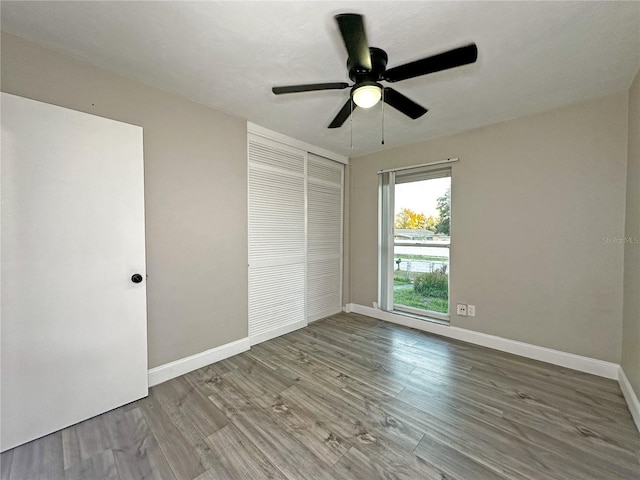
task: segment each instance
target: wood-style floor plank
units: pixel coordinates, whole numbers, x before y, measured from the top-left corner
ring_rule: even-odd
[[[202,474],[205,470],[196,452],[170,419],[158,401],[152,388],[151,394],[146,398],[139,402],[140,408],[150,429],[151,429],[173,472],[178,480],[191,480]]]
[[[286,432],[295,438],[317,457],[328,465],[333,465],[347,450],[340,438],[326,428],[314,417],[296,409],[291,408],[281,396],[282,386],[270,391],[265,385],[278,385],[267,378],[263,383],[236,370],[236,372],[223,375],[224,381],[245,398],[249,398],[252,403],[260,408]],[[259,384],[263,387],[255,387]]]
[[[374,372],[363,372],[359,370],[342,368],[334,364],[325,362],[320,358],[304,353],[301,349],[300,345],[296,344],[296,348],[281,348],[276,344],[256,346],[263,349],[255,354],[274,358],[280,358],[286,360],[278,370],[282,374],[296,381],[303,377],[313,382],[326,382],[337,388],[345,388],[352,386],[372,397],[394,396],[404,388],[403,384],[389,380],[384,375],[380,375]],[[358,380],[361,376],[366,376],[366,380]]]
[[[422,459],[426,459],[436,466],[444,471],[449,476],[462,479],[487,480],[504,480],[509,477],[503,476],[503,472],[495,471],[479,463],[448,445],[444,444],[425,434],[423,438],[415,449],[413,453]]]
[[[103,415],[119,474],[122,480],[145,480],[149,479],[158,480],[175,480],[175,477],[164,455],[160,449],[155,438],[150,431],[139,408],[126,412],[120,409],[113,410]]]
[[[364,454],[353,446],[346,455],[337,463],[335,468],[337,472],[347,479],[359,480],[363,479],[382,480],[387,480],[392,477],[395,480],[413,480],[417,479],[426,480],[454,480],[454,478],[446,476],[441,472],[434,471],[429,467],[422,469],[420,464],[421,460],[416,457],[412,457],[409,462],[404,462],[400,459],[398,462],[379,461]]]
[[[9,480],[10,473],[13,455],[14,450],[12,449],[0,455],[0,480]]]
[[[169,381],[162,385],[158,386],[158,389],[170,395],[172,397],[167,397],[182,414],[187,419],[193,423],[205,437],[211,434],[230,423],[222,411],[215,407],[202,393],[183,377],[179,377]],[[171,388],[162,390],[165,386]]]
[[[186,448],[192,452],[196,457],[205,471],[215,468],[219,462],[211,450],[206,440],[205,430],[209,435],[211,432],[207,429],[201,430],[200,425],[195,421],[191,412],[184,408],[178,391],[173,387],[173,380],[156,386],[149,390],[149,397],[154,397],[161,406],[165,416],[165,421],[172,423],[175,428],[186,441]],[[212,409],[217,408],[212,405]],[[161,433],[157,435],[161,438]]]
[[[61,432],[56,432],[21,446],[13,450],[13,455],[9,477],[10,480],[47,480],[64,477],[64,469]]]
[[[374,463],[380,463],[383,469],[385,464],[396,474],[403,472],[412,472],[413,478],[442,478],[443,472],[411,454],[423,434],[412,428],[410,422],[402,421],[366,403],[357,405],[358,399],[345,392],[339,392],[324,388],[308,389],[301,385],[292,387],[283,393],[282,397],[294,408],[311,411],[322,424],[329,426],[348,444],[364,454]]]
[[[354,314],[339,314],[287,335],[256,345],[246,352],[151,388],[149,397],[1,454],[1,480],[98,480],[176,479],[181,480],[370,480],[640,480],[640,438],[617,382],[406,328]]]
[[[424,422],[423,429],[439,429],[442,436],[453,442],[453,447],[465,452],[467,448],[475,449],[476,453],[485,452],[486,457],[495,458],[502,465],[529,475],[533,479],[548,477],[553,478],[565,478],[566,472],[572,472],[580,478],[600,478],[603,474],[610,478],[626,478],[631,473],[619,474],[619,466],[614,464],[608,465],[585,454],[571,444],[562,442],[553,436],[504,419],[500,416],[486,415],[480,410],[474,412],[473,408],[458,409],[454,402],[442,402],[405,389],[399,398],[404,404],[396,406],[399,409],[404,408],[406,413],[406,404],[415,406],[424,413],[417,416],[417,422]]]
[[[233,425],[228,425],[208,437],[208,442],[220,460],[222,466],[232,479],[241,480],[286,480],[284,474],[274,466],[255,444],[254,444]]]
[[[120,480],[113,452],[109,449],[101,452],[92,457],[86,458],[79,462],[74,464],[64,472],[65,476],[65,480],[87,480],[91,479],[110,480]]]
[[[330,468],[295,438],[282,429],[272,418],[245,398],[222,380],[218,385],[220,389],[209,397],[213,403],[226,413],[235,427],[245,435],[251,442],[257,446],[272,463],[290,479],[321,480],[325,479],[331,480],[335,477]]]
[[[85,421],[62,430],[62,439],[64,463],[64,468],[68,469],[74,465],[110,449],[110,444],[108,438],[108,434],[102,418],[98,416]]]

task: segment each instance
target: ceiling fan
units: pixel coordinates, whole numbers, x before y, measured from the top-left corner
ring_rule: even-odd
[[[476,62],[478,51],[474,43],[386,70],[388,58],[386,51],[368,45],[362,15],[350,13],[336,15],[335,17],[348,53],[347,65],[349,77],[353,82],[350,97],[327,128],[337,128],[343,125],[356,107],[369,108],[375,105],[381,100],[414,120],[427,113],[427,109],[416,103],[394,89],[380,84],[381,80],[392,83],[468,64]],[[350,87],[349,83],[341,82],[272,87],[272,91],[275,95],[323,90],[340,90]]]

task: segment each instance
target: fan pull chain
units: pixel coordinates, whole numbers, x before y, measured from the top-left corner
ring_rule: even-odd
[[[386,89],[382,88],[382,125],[381,140],[381,144],[384,145],[384,118],[385,90]]]
[[[350,130],[351,130],[350,134],[351,138],[350,141],[351,145],[351,149],[353,149],[353,104],[354,102],[350,95],[350,110],[351,108],[350,117]]]

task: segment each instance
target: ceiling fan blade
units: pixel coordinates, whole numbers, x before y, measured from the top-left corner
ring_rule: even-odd
[[[473,63],[477,60],[478,52],[476,44],[471,44],[466,46],[458,48],[429,57],[392,68],[386,71],[384,75],[384,79],[390,82],[395,82],[440,71],[468,64]]]
[[[350,84],[343,82],[337,82],[333,83],[329,83],[309,84],[303,85],[281,86],[272,88],[272,92],[277,95],[282,94],[294,93],[303,92],[323,90],[338,90],[347,88]]]
[[[416,119],[427,113],[427,109],[414,102],[407,97],[393,89],[389,87],[385,87],[384,92],[384,102],[391,106],[413,119]]]
[[[358,14],[340,14],[335,16],[347,50],[349,58],[349,66],[357,71],[370,71],[372,67],[370,51],[366,35],[362,16]]]
[[[333,120],[328,127],[332,129],[341,127],[351,114],[356,108],[356,105],[350,97],[341,109]]]

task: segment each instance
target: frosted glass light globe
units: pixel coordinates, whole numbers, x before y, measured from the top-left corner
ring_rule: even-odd
[[[353,93],[353,99],[356,105],[362,108],[369,108],[374,106],[380,101],[381,97],[381,89],[376,85],[364,85],[357,88]]]

